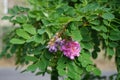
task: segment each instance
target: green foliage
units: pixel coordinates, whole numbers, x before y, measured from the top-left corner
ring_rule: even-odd
[[[36,69],[40,70],[35,74],[39,75],[44,74],[46,72],[52,75],[55,71],[56,76],[62,76],[67,80],[76,80],[80,79],[84,80],[88,80],[92,78],[91,74],[94,76],[100,76],[101,72],[100,71],[95,65],[92,61],[91,58],[97,58],[97,53],[104,49],[106,54],[110,56],[116,55],[116,63],[118,71],[118,75],[117,80],[119,80],[120,68],[120,63],[119,65],[120,58],[120,54],[119,56],[120,50],[120,17],[120,4],[118,0],[65,0],[29,0],[31,7],[29,8],[20,7],[16,6],[9,10],[9,12],[10,16],[5,16],[1,19],[5,19],[8,20],[15,25],[16,24],[20,25],[13,31],[11,33],[8,37],[10,38],[6,40],[6,46],[3,50],[0,56],[0,57],[5,56],[12,57],[15,53],[16,59],[16,64],[21,65],[25,64],[29,66],[25,70],[29,71],[35,72]],[[81,46],[82,51],[80,52],[80,56],[74,60],[71,60],[67,58],[59,51],[56,53],[52,53],[48,51],[47,46],[49,41],[53,38],[56,33],[60,32],[61,30],[62,32],[60,36],[60,37],[64,38],[68,38],[70,37],[74,40],[79,42]],[[102,49],[98,47],[102,44]]]

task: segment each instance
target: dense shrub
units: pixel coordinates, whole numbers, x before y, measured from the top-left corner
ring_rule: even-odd
[[[15,53],[16,59],[16,65],[29,65],[26,69],[25,71],[29,71],[34,72],[38,69],[36,74],[39,75],[47,73],[51,74],[51,80],[57,80],[58,76],[62,76],[66,80],[80,80],[78,79],[87,80],[92,80],[95,78],[101,78],[100,76],[101,72],[95,65],[92,61],[91,58],[96,59],[98,54],[101,50],[105,50],[105,54],[111,57],[115,54],[115,59],[117,67],[118,73],[118,74],[116,78],[118,80],[120,79],[119,73],[120,75],[120,62],[119,64],[120,58],[120,6],[120,2],[117,0],[63,0],[29,0],[30,6],[30,8],[28,8],[20,7],[16,6],[9,10],[9,12],[10,16],[4,16],[3,19],[7,19],[12,23],[15,25],[19,25],[19,27],[16,27],[7,38],[6,41],[6,46],[4,50],[2,51],[1,56],[13,56]],[[100,49],[100,45],[102,46]]]

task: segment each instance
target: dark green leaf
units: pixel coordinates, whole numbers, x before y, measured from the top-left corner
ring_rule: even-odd
[[[38,60],[36,57],[32,56],[27,56],[26,55],[25,60],[29,61],[33,61],[34,62]]]
[[[109,46],[114,48],[118,46],[118,43],[116,42],[109,42],[109,44],[108,42]]]

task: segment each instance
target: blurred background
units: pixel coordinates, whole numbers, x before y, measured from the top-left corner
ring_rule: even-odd
[[[35,74],[28,73],[26,72],[21,74],[20,71],[21,71],[20,69],[16,70],[14,69],[16,68],[14,58],[15,57],[8,59],[4,57],[5,58],[0,59],[0,80],[49,80],[49,77],[51,76],[47,75],[45,77],[37,76],[37,77],[33,75]],[[27,7],[30,6],[27,2],[26,0],[0,0],[0,52],[1,52],[3,45],[4,47],[3,39],[7,33],[8,35],[11,29],[12,29],[13,25],[8,22],[10,21],[1,20],[1,19],[4,15],[8,15],[7,12],[8,12],[8,8],[12,8],[14,5],[25,6]],[[95,60],[93,60],[94,62],[97,66],[99,68],[102,70],[102,75],[106,75],[108,76],[114,73],[116,73],[116,70],[114,61],[114,57],[110,60],[104,57],[103,51],[99,53],[99,57]],[[9,2],[6,2],[7,1]]]

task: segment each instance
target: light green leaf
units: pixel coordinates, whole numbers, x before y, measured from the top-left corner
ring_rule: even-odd
[[[114,55],[114,51],[113,48],[107,47],[107,51],[108,55],[114,56],[112,55]]]
[[[16,33],[19,37],[21,37],[25,39],[30,39],[30,38],[29,34],[22,29],[18,29],[17,28]]]
[[[35,35],[34,37],[34,41],[37,43],[43,43],[44,41],[42,37],[43,35],[42,36],[38,35]]]
[[[43,27],[42,29],[38,29],[38,32],[41,36],[44,32],[45,34],[45,29]]]
[[[15,44],[24,44],[25,42],[26,41],[21,39],[15,38],[14,38],[10,40],[10,43]]]
[[[24,24],[23,27],[24,30],[29,33],[33,35],[36,34],[36,27],[35,29],[32,25],[28,24]]]
[[[38,67],[38,65],[37,64],[33,64],[27,67],[28,72],[29,71],[35,71]]]
[[[101,30],[100,26],[92,26],[92,29],[97,30],[95,31],[100,31]]]
[[[51,38],[53,35],[53,33],[52,33],[50,28],[47,28],[46,30],[46,34],[47,33],[49,38]]]
[[[96,76],[100,76],[101,75],[101,71],[97,68],[94,68],[93,72]]]
[[[27,19],[27,17],[23,15],[16,17],[16,21],[19,23],[26,23]]]
[[[75,31],[71,31],[71,35],[73,39],[73,40],[78,41],[78,42],[82,40],[82,38],[81,34],[79,30],[73,30]]]
[[[73,18],[69,17],[59,17],[58,20],[58,22],[63,23],[67,23],[73,20]]]
[[[86,68],[87,71],[90,72],[94,70],[94,66],[92,65],[88,65]]]
[[[115,16],[111,13],[104,13],[102,16],[104,19],[111,20],[115,18]]]
[[[63,69],[59,69],[58,72],[59,75],[62,76],[66,75],[66,70]]]

